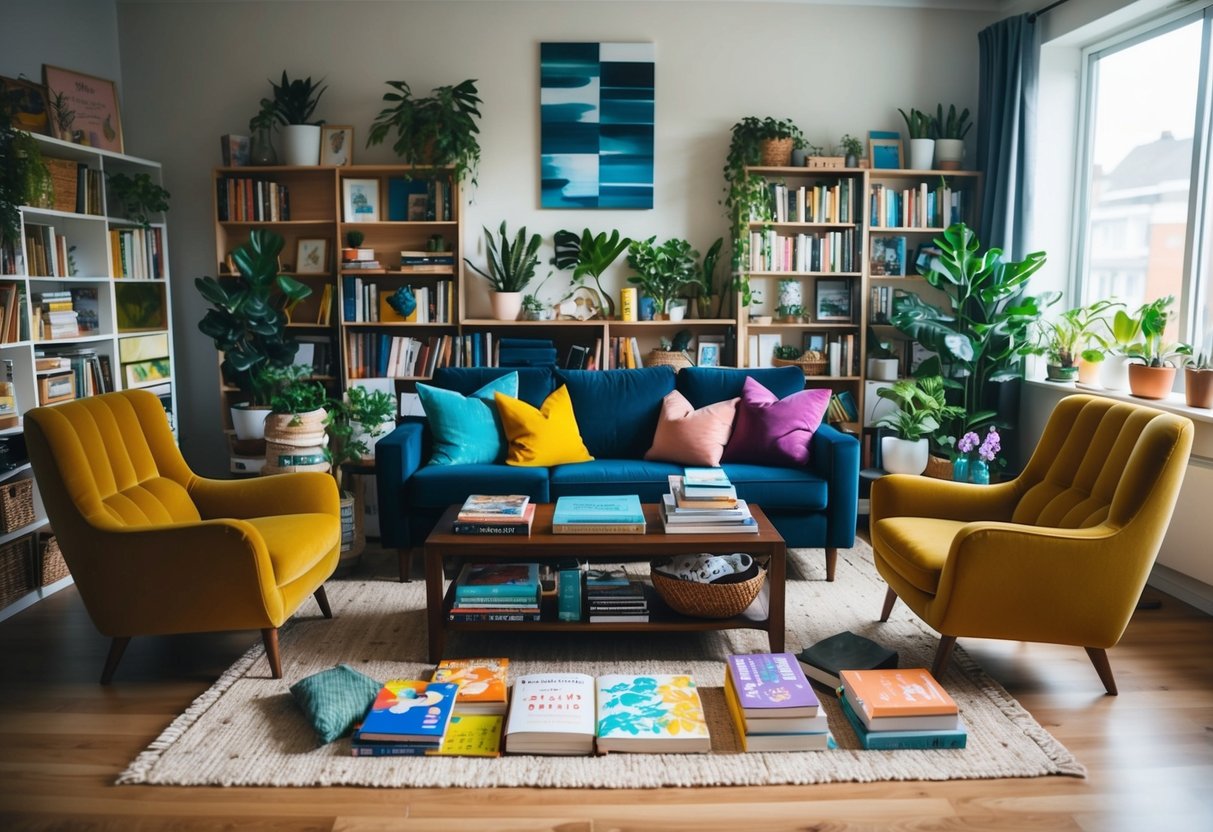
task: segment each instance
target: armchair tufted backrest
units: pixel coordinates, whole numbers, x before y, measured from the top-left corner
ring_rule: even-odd
[[[1013,514],[1012,522],[1058,528],[1086,528],[1107,522],[1119,529],[1138,519],[1154,498],[1179,492],[1195,429],[1189,419],[1152,408],[1099,397],[1077,395],[1064,398],[1056,407],[1029,462],[1017,481],[1021,495]],[[1155,503],[1169,506],[1164,517],[1145,517],[1146,524],[1166,529],[1174,497]]]

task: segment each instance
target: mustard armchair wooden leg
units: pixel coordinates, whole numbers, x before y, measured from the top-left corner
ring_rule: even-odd
[[[826,581],[831,582],[835,581],[835,575],[838,552],[838,548],[825,548],[826,566]]]
[[[397,550],[399,570],[399,582],[411,582],[411,549],[407,548],[400,548]]]
[[[931,671],[936,680],[940,680],[950,660],[951,655],[956,643],[957,637],[944,635],[940,639]]]
[[[130,637],[114,637],[111,642],[100,680],[100,684],[105,685],[109,685],[126,648],[130,641]]]
[[[1086,647],[1085,649],[1100,679],[1109,695],[1118,695],[1118,690],[1112,672],[1106,650],[1101,648]]]
[[[278,632],[277,628],[263,628],[261,632],[266,653],[270,666],[272,674],[272,678],[277,679],[282,678],[281,662],[278,638]]]
[[[314,593],[314,597],[325,619],[332,619],[332,615],[331,608],[328,601],[325,589],[322,584]]]
[[[894,590],[890,587],[887,591],[879,620],[881,622],[887,622],[893,608],[897,600],[897,596]]]

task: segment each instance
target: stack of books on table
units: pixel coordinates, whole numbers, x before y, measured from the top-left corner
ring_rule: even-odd
[[[535,509],[527,495],[470,495],[461,508],[452,526],[453,534],[508,535],[530,536]]]
[[[612,567],[592,568],[586,573],[585,584],[586,600],[590,623],[627,622],[647,622],[649,618],[648,598],[645,581],[628,577],[622,569]]]
[[[553,534],[645,534],[646,523],[638,495],[625,495],[583,496],[563,496],[558,498],[553,512],[552,529]]]
[[[758,527],[745,501],[737,498],[735,489],[731,486],[710,498],[687,498],[684,476],[670,475],[668,479],[670,492],[664,495],[661,510],[661,517],[666,534],[717,534],[758,533]]]
[[[966,746],[967,733],[955,702],[926,669],[841,670],[841,706],[863,749],[958,749]]]
[[[538,563],[468,563],[463,566],[455,584],[454,600],[447,618],[453,622],[531,622],[540,620],[540,585]]]
[[[455,713],[459,684],[408,680],[390,680],[384,685],[351,742],[352,756],[499,756],[503,716],[499,714]]]
[[[787,653],[729,655],[726,664],[725,695],[731,717],[744,751],[811,751],[828,749],[832,744],[827,718],[814,691],[793,654]]]

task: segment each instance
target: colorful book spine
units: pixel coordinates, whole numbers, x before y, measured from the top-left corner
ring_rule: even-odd
[[[967,743],[967,732],[963,727],[953,730],[868,731],[844,694],[840,699],[843,712],[854,731],[862,747],[866,750],[952,749],[964,749]]]

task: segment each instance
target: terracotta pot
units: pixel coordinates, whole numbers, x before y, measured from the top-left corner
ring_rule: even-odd
[[[1187,406],[1208,409],[1213,408],[1213,370],[1205,369],[1185,368],[1185,397]]]
[[[1078,382],[1084,386],[1093,387],[1099,386],[1099,382],[1101,374],[1101,366],[1103,362],[1095,362],[1080,360],[1078,367]]]
[[[1151,367],[1137,363],[1131,363],[1129,367],[1129,388],[1132,395],[1142,398],[1159,400],[1166,398],[1172,389],[1176,372],[1175,368],[1167,366],[1161,367]]]

